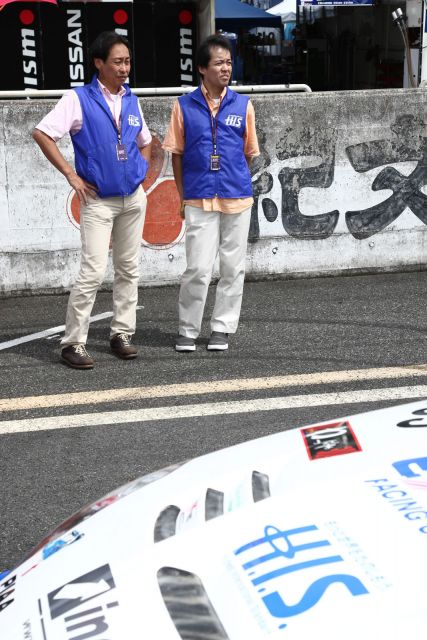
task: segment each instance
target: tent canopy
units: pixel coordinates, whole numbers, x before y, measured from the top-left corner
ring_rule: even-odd
[[[295,21],[296,19],[297,0],[284,0],[266,11],[272,15],[279,16],[283,22]]]
[[[258,8],[243,3],[238,0],[215,0],[215,18],[216,28],[228,31],[239,31],[242,29],[250,29],[258,27],[272,27],[281,28],[281,20],[280,16],[274,16]]]

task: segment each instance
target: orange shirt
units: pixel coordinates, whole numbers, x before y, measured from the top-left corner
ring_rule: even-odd
[[[185,204],[197,207],[207,211],[218,211],[231,214],[240,213],[253,204],[253,198],[221,198],[215,197],[211,199],[185,200]],[[183,155],[185,142],[183,118],[181,108],[178,100],[176,100],[173,106],[169,128],[162,146],[166,150],[174,154]],[[247,110],[246,121],[246,126],[244,136],[244,155],[249,158],[255,157],[260,155],[255,126],[255,115],[252,103],[249,101]],[[212,114],[215,116],[220,106],[220,102],[227,92],[225,87],[219,99],[212,99],[202,83],[201,88]]]

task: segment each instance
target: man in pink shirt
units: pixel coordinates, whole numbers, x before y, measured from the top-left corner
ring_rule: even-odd
[[[69,298],[64,336],[61,342],[61,359],[70,367],[81,369],[93,369],[94,360],[85,349],[90,316],[98,288],[105,275],[111,238],[114,270],[113,299],[113,316],[110,329],[110,346],[113,353],[124,360],[137,357],[137,349],[130,343],[136,324],[136,308],[138,296],[139,256],[146,205],[146,196],[141,184],[145,177],[150,157],[151,138],[138,101],[125,82],[130,72],[130,54],[128,40],[114,32],[102,32],[91,46],[91,59],[96,71],[91,83],[66,92],[54,108],[34,129],[33,137],[49,161],[62,173],[79,197],[81,204],[80,227],[82,245],[80,271]],[[66,133],[70,133],[75,153],[75,169],[67,162],[56,144]]]

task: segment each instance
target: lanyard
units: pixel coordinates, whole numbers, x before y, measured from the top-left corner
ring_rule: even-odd
[[[113,116],[113,121],[117,132],[118,140],[118,144],[121,144],[122,132],[122,122],[121,111],[123,106],[123,102],[122,101],[120,102],[121,108],[119,115],[118,113],[118,117],[116,120],[116,110],[117,100],[113,100],[114,108],[114,110],[112,114]]]
[[[121,120],[121,111],[124,103],[120,99],[120,105],[121,107],[120,112],[118,115],[118,119],[116,119],[116,110],[118,101],[116,96],[110,93],[111,99],[113,103],[113,110],[108,104],[111,113],[113,122],[116,130],[118,138],[118,143],[121,144],[121,135],[122,131]],[[104,98],[107,103],[107,99],[104,95]]]
[[[116,123],[117,137],[118,135],[118,142],[116,146],[117,159],[120,161],[124,161],[128,160],[128,158],[125,144],[122,144],[121,133],[121,118],[120,117],[119,122],[118,126]]]
[[[216,155],[217,151],[217,137],[218,123],[218,119],[219,107],[215,117],[211,112],[211,128],[212,134],[213,150],[213,154]]]
[[[113,119],[116,126],[117,133],[118,139],[118,143],[121,144],[121,130],[122,132],[121,123],[121,114],[119,117],[119,123],[118,125],[114,117]]]
[[[217,111],[215,117],[209,107],[211,119],[211,127],[213,147],[213,154],[216,155],[217,153],[217,139],[218,123],[218,119],[219,113],[221,106],[221,97],[220,100]]]

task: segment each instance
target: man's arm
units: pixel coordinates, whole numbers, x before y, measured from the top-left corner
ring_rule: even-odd
[[[162,146],[163,149],[172,154],[172,167],[176,186],[180,199],[180,209],[179,213],[182,219],[185,217],[184,212],[184,206],[183,181],[182,154],[184,150],[185,139],[184,138],[184,127],[182,114],[179,102],[179,100],[175,100],[173,105],[169,127]]]
[[[183,200],[183,192],[182,169],[182,155],[173,153],[172,156],[172,166],[176,185],[181,201]]]
[[[42,152],[55,168],[62,173],[69,183],[71,187],[75,190],[81,202],[87,203],[87,197],[97,198],[96,187],[78,176],[75,171],[67,161],[59,150],[55,141],[49,136],[37,128],[33,130],[32,137],[39,146]]]
[[[140,153],[142,157],[146,160],[148,165],[150,164],[151,154],[151,148],[152,144],[151,141],[148,145],[139,148]]]
[[[249,101],[247,110],[246,119],[246,124],[244,138],[244,154],[249,168],[254,158],[260,155],[255,125],[255,114],[253,106],[251,101]]]
[[[182,155],[180,154],[172,153],[172,165],[174,177],[181,204],[180,207],[180,215],[183,219],[185,217],[184,210],[184,205],[183,201],[184,199],[183,190],[182,167]]]

